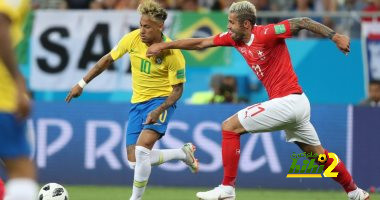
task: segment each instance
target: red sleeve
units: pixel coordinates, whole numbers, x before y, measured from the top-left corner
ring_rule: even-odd
[[[235,43],[231,37],[230,33],[228,32],[223,32],[225,33],[221,33],[217,35],[215,35],[214,40],[214,45],[217,46],[233,46]]]
[[[259,32],[259,37],[263,38],[265,40],[284,39],[292,37],[292,34],[290,28],[290,24],[288,20],[285,20],[281,22],[276,24],[270,24],[262,27],[260,31]]]

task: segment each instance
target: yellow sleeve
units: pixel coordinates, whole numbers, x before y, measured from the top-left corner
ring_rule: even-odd
[[[177,84],[186,82],[185,69],[185,60],[180,50],[176,49],[171,51],[173,51],[172,55],[171,56],[170,54],[168,70],[169,72],[169,81],[170,85],[175,85]]]
[[[111,51],[110,54],[114,61],[115,61],[124,55],[124,54],[128,52],[129,53],[134,40],[136,40],[136,38],[139,34],[139,29],[134,31],[133,31],[123,36],[123,37],[118,43]]]
[[[16,21],[18,17],[16,10],[16,8],[11,5],[5,2],[7,1],[3,0],[0,0],[0,13],[5,15],[12,21]]]

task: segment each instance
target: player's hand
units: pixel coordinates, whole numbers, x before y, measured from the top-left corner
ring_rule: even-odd
[[[350,38],[348,36],[344,35],[342,35],[337,33],[333,36],[332,40],[336,43],[336,45],[344,54],[348,55],[348,54],[350,51]]]
[[[65,100],[68,104],[70,102],[72,98],[76,98],[80,96],[83,90],[83,88],[81,88],[77,83],[71,90],[65,99]]]
[[[148,115],[144,124],[153,124],[157,122],[159,117],[161,113],[162,112],[156,111],[158,110],[154,110],[152,111],[148,114]]]
[[[153,44],[150,46],[149,47],[146,54],[147,57],[150,57],[159,55],[162,51],[163,49],[164,51],[164,43],[157,43]]]
[[[17,108],[15,114],[15,116],[19,119],[23,119],[27,118],[30,112],[30,100],[26,93],[23,91],[19,91],[18,95],[17,96]]]

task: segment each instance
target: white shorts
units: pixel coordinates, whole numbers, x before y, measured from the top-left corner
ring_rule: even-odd
[[[281,130],[285,130],[286,134],[286,140],[289,142],[294,142],[296,141],[312,145],[319,145],[321,144],[317,134],[313,126],[310,121],[310,104],[308,99],[304,93],[302,94],[292,94],[284,97],[272,99],[271,100],[256,104],[243,109],[238,112],[238,117],[240,122],[246,131],[253,133],[262,132],[268,132]]]

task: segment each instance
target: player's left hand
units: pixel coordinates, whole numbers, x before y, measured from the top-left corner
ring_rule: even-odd
[[[163,49],[164,51],[163,44],[164,43],[154,43],[156,44],[152,44],[151,47],[150,45],[146,53],[146,56],[149,57],[155,56],[159,55],[162,51]]]
[[[161,113],[159,111],[155,110],[154,110],[152,111],[148,114],[148,115],[144,124],[153,124],[157,122]]]
[[[336,44],[336,45],[344,54],[348,55],[348,54],[350,51],[350,38],[348,36],[336,33],[333,37],[332,39]]]

